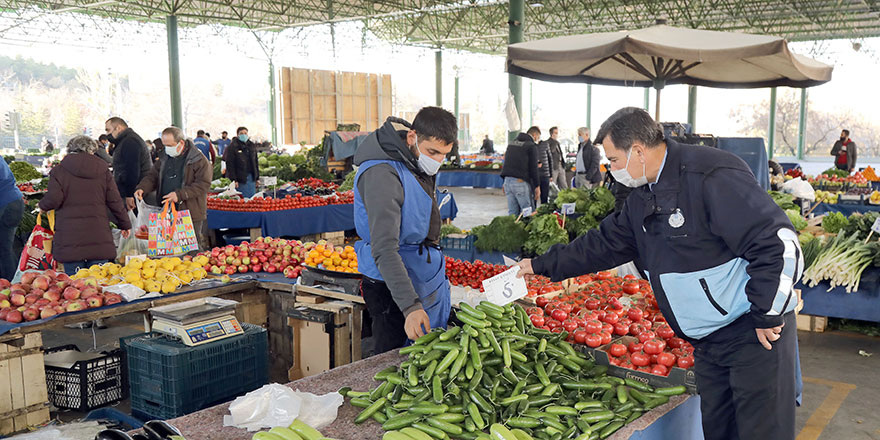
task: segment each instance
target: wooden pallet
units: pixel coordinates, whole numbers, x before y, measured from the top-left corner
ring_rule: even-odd
[[[5,335],[0,338],[0,435],[7,435],[47,423],[50,419],[46,380],[44,367],[42,338],[40,333]]]

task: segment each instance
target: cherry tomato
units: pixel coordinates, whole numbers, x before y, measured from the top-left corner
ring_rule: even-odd
[[[596,333],[592,333],[594,334],[589,334],[586,338],[586,343],[589,347],[594,348],[598,347],[603,344],[602,343],[602,339],[600,335]]]
[[[620,357],[627,353],[627,348],[626,346],[622,344],[616,343],[617,344],[612,344],[609,349],[610,354],[615,357]]]

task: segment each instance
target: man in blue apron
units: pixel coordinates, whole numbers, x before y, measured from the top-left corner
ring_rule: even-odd
[[[744,161],[729,153],[713,148],[680,144],[664,137],[662,128],[644,110],[630,107],[619,110],[602,125],[595,140],[602,143],[615,181],[633,189],[619,211],[605,218],[598,229],[592,230],[565,246],[558,245],[533,260],[522,260],[520,275],[535,273],[550,276],[553,281],[611,268],[638,258],[651,283],[660,310],[672,328],[695,346],[695,370],[701,405],[704,436],[708,440],[795,440],[795,401],[798,390],[797,336],[794,309],[798,301],[793,289],[803,270],[803,259],[797,236],[788,218],[761,187]]]
[[[450,152],[458,134],[456,118],[449,112],[437,107],[426,107],[419,111],[412,123],[391,116],[378,130],[371,133],[358,148],[353,163],[358,166],[354,188],[355,227],[361,240],[355,244],[360,271],[364,276],[360,288],[372,320],[372,331],[376,354],[403,346],[408,339],[414,340],[436,327],[445,327],[450,313],[450,291],[445,272],[445,259],[439,248],[440,216],[435,197],[435,177],[446,154]]]

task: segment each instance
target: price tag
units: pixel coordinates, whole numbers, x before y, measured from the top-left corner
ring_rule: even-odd
[[[523,217],[527,217],[532,215],[532,211],[533,212],[531,207],[527,207],[522,209],[521,214]]]
[[[871,230],[875,233],[880,234],[880,217],[878,217],[874,222],[871,228]]]
[[[563,203],[561,207],[561,213],[565,215],[571,215],[575,213],[575,211],[576,203]]]
[[[277,177],[275,176],[266,176],[264,177],[260,177],[261,183],[265,186],[273,186],[277,185]]]
[[[515,266],[489,279],[483,280],[482,284],[487,296],[488,300],[494,304],[502,306],[514,301],[527,295],[527,287],[524,278],[517,278],[516,275],[519,271],[519,267]]]

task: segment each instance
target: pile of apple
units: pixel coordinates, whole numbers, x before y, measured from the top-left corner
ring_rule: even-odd
[[[282,273],[288,278],[296,278],[300,275],[302,262],[304,261],[306,253],[314,247],[315,243],[304,244],[297,240],[290,240],[267,237],[259,237],[253,243],[243,242],[237,246],[230,245],[214,248],[209,252],[201,253],[210,260],[204,267],[207,272],[217,275],[254,272]]]
[[[95,278],[91,277],[73,280],[64,273],[58,273],[53,270],[47,270],[41,273],[32,271],[23,273],[20,283],[13,284],[5,279],[0,279],[0,319],[12,323],[48,318],[60,314],[120,303],[124,300],[120,295],[113,293],[104,293]]]

